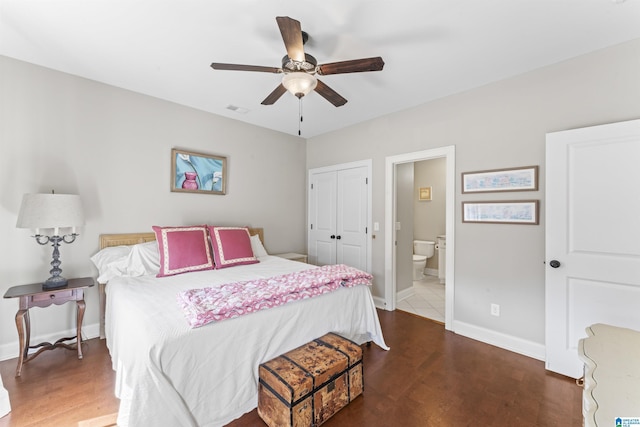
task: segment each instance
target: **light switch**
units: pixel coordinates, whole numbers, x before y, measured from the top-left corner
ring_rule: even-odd
[[[396,222],[395,227],[396,230],[401,230],[401,224],[400,222]]]
[[[379,231],[380,229],[380,227],[379,222],[374,222],[373,227],[374,231]]]

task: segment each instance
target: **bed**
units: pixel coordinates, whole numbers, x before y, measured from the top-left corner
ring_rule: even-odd
[[[133,277],[113,277],[99,286],[101,298],[101,328],[106,338],[116,376],[116,395],[120,400],[118,426],[222,426],[257,407],[259,364],[301,345],[328,332],[335,332],[360,344],[371,341],[387,350],[369,286],[360,285],[344,288],[312,298],[295,301],[272,308],[194,328],[189,325],[176,297],[178,293],[194,288],[213,287],[228,283],[269,277],[318,267],[269,255],[265,251],[256,256],[259,262],[215,270],[198,271],[158,278],[150,274]],[[136,245],[156,240],[156,233],[100,235],[100,249]],[[248,231],[263,242],[262,229],[253,228]]]

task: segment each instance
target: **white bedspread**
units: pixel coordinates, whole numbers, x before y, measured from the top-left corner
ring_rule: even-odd
[[[106,328],[107,342],[117,374],[116,394],[121,400],[118,422],[120,427],[169,426],[222,426],[257,407],[259,364],[329,332],[335,332],[358,343],[372,341],[387,350],[369,287],[363,285],[339,289],[334,292],[194,329],[190,328],[176,299],[177,291],[263,277],[272,276],[313,267],[309,265],[269,256],[260,258],[261,263],[219,270],[205,271],[157,279],[153,276],[112,279],[107,286]]]
[[[7,390],[6,390],[3,385],[2,378],[0,375],[0,418],[4,416],[10,412],[11,410],[10,402],[9,397]]]

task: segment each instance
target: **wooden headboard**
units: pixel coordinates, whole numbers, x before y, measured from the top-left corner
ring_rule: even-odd
[[[157,240],[154,232],[145,232],[143,233],[103,234],[99,236],[99,248],[103,249],[107,247],[138,244]],[[100,314],[100,338],[105,339],[105,322],[106,300],[106,283],[98,283],[99,292]],[[264,236],[263,228],[254,228],[248,227],[250,235],[258,235],[264,246]]]
[[[132,245],[156,240],[155,233],[151,232],[147,232],[143,233],[134,233],[112,234],[103,234],[99,236],[99,248],[102,249],[113,246]],[[248,228],[250,235],[258,235],[264,246],[264,239],[263,228]]]

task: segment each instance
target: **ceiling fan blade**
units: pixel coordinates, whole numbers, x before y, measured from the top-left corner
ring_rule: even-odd
[[[374,71],[381,71],[384,66],[384,60],[380,57],[375,57],[371,58],[359,59],[323,64],[318,66],[318,73],[322,75],[337,74]]]
[[[269,94],[261,103],[263,105],[271,105],[275,103],[287,90],[281,83],[276,89]]]
[[[347,100],[340,95],[335,91],[321,81],[317,79],[317,85],[314,90],[323,97],[335,106],[339,107],[347,103]]]
[[[275,67],[258,66],[248,65],[231,64],[219,63],[212,63],[211,66],[214,70],[224,70],[247,71],[263,72],[274,73],[281,73],[283,69]]]
[[[305,61],[305,55],[303,45],[304,45],[303,40],[301,26],[300,22],[289,17],[276,17],[277,22],[286,48],[287,54],[291,60],[301,62]]]

